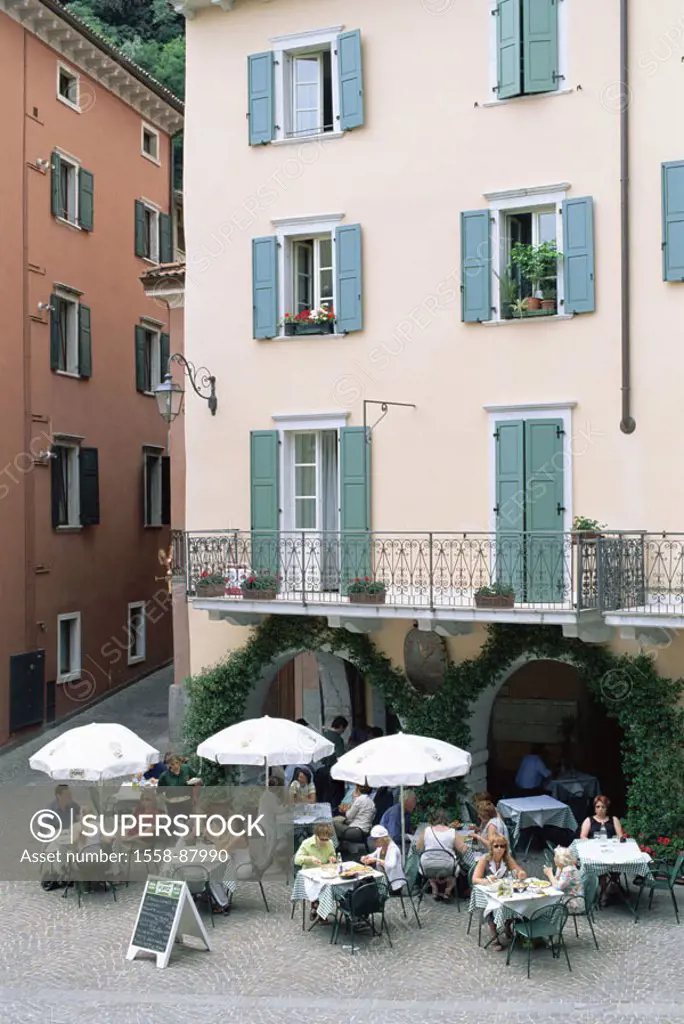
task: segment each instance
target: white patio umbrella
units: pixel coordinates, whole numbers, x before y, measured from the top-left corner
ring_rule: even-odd
[[[471,754],[443,740],[401,733],[369,740],[348,752],[336,762],[331,771],[331,776],[337,779],[377,788],[383,786],[400,788],[402,839],[402,861],[404,856],[405,822],[403,811],[403,786],[419,786],[429,783],[466,775],[471,769]]]
[[[43,772],[56,780],[81,780],[101,783],[107,780],[132,775],[145,770],[151,764],[159,761],[161,753],[125,726],[112,723],[92,723],[68,730],[49,742],[29,759],[29,766],[34,770]]]
[[[334,744],[311,729],[289,720],[265,716],[258,719],[252,719],[231,725],[205,740],[197,748],[197,755],[220,765],[246,765],[265,766],[268,784],[268,767],[297,764],[310,764],[334,753]]]

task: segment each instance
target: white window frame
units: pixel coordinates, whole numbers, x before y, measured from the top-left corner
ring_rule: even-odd
[[[278,245],[278,267],[279,309],[285,312],[295,312],[293,241],[299,240],[307,240],[331,237],[332,249],[333,309],[337,308],[337,297],[335,293],[336,275],[336,257],[334,239],[335,228],[344,218],[344,214],[330,214],[299,219],[281,218],[271,220],[276,229]],[[284,326],[279,329],[279,337],[285,337]],[[315,286],[315,295],[320,287],[319,281]]]
[[[162,458],[164,449],[146,445],[143,449],[144,483],[144,527],[156,529],[162,526],[162,500],[163,496],[162,473]],[[147,507],[149,458],[155,458],[155,466],[153,484],[155,490],[151,494],[151,510]]]
[[[147,395],[154,395],[156,389],[162,382],[164,378],[163,369],[161,365],[161,330],[155,325],[141,318],[140,325],[146,332],[146,343],[149,348],[150,382],[150,390],[143,392]]]
[[[127,626],[128,654],[127,663],[129,666],[145,661],[146,657],[146,601],[128,603],[127,610]],[[136,632],[133,627],[133,614],[140,613],[139,627]],[[137,642],[138,654],[131,654],[134,648],[133,643],[136,634],[138,643]]]
[[[313,533],[318,533],[320,528],[322,491],[321,468],[321,431],[296,431],[291,434],[290,443],[290,459],[289,463],[291,496],[290,508],[292,519],[292,528],[294,532]],[[296,487],[296,466],[310,466],[310,463],[296,463],[296,438],[307,435],[313,436],[315,441],[314,463],[315,473],[315,491],[313,497],[313,502],[315,510],[315,524],[311,527],[305,528],[296,526],[296,501],[298,497]],[[306,500],[311,501],[308,496],[301,496]]]
[[[301,414],[280,413],[272,415],[272,420],[278,430],[280,446],[284,458],[280,459],[279,476],[280,493],[284,495],[283,507],[279,515],[279,524],[281,531],[286,532],[293,530],[294,515],[292,478],[293,470],[293,434],[302,432],[335,430],[338,434],[343,427],[347,426],[350,413],[328,412]],[[338,494],[340,486],[340,461],[338,456]],[[338,532],[340,525],[338,508]]]
[[[52,447],[66,450],[68,454],[68,483],[67,506],[67,522],[56,527],[57,530],[72,530],[76,528],[81,528],[80,515],[80,443],[59,437],[55,437]]]
[[[80,214],[79,203],[79,189],[80,161],[71,155],[61,150],[56,150],[60,158],[62,168],[66,165],[71,168],[73,175],[74,190],[73,197],[73,219],[59,215],[55,218],[61,222],[80,230],[79,218]],[[61,177],[62,171],[60,167],[60,195],[61,193]]]
[[[153,227],[150,234],[151,243],[150,255],[141,257],[145,260],[156,265],[160,263],[160,209],[149,201],[141,198],[140,201],[145,209],[153,218]]]
[[[58,60],[57,62],[56,83],[56,95],[58,100],[79,114],[81,113],[80,102],[80,75],[75,69],[63,62]],[[60,91],[60,76],[63,71],[76,82],[76,100],[74,101],[63,95]]]
[[[308,309],[318,309],[322,306],[321,275],[322,267],[320,251],[320,242],[329,241],[331,248],[331,263],[324,268],[331,271],[332,277],[332,294],[325,302],[334,306],[335,293],[334,238],[332,233],[304,239],[295,238],[291,240],[289,258],[292,279],[290,285],[292,289],[292,312],[300,312],[295,308],[298,304],[298,275],[297,270],[298,250],[302,247],[302,243],[313,242],[311,257],[311,302],[306,305]]]
[[[63,684],[80,680],[82,675],[81,623],[81,612],[75,612],[57,615],[57,662],[56,683]],[[67,621],[74,623],[70,629],[69,642],[70,646],[69,657],[70,672],[61,673],[62,657],[62,634],[61,623]]]
[[[507,268],[505,242],[505,221],[507,216],[513,213],[532,213],[545,209],[554,208],[556,212],[556,244],[559,252],[563,253],[563,232],[562,203],[570,186],[569,182],[554,185],[512,190],[504,192],[488,193],[483,197],[489,201],[492,258],[491,267],[492,322],[511,321],[501,315],[501,300],[498,274],[502,275]],[[557,286],[557,315],[564,316],[564,283],[563,262],[561,258],[558,263]]]
[[[343,31],[344,25],[305,32],[274,37],[270,41],[274,47],[275,73],[275,142],[302,142],[320,138],[340,137],[344,134],[338,127],[340,119],[340,108],[338,58],[336,51],[336,38]],[[293,108],[292,58],[298,56],[311,56],[330,47],[331,63],[332,106],[333,127],[331,131],[320,131],[293,136],[291,129]],[[323,113],[323,78],[321,61],[321,121]]]
[[[160,133],[154,128],[146,122],[141,122],[141,155],[148,160],[158,166],[161,166],[160,143]],[[156,144],[156,156],[152,155],[145,150],[145,137],[146,133],[154,137]]]
[[[72,315],[73,325],[68,325],[69,335],[67,342],[67,356],[65,369],[57,369],[56,374],[71,377],[80,378],[79,343],[79,310],[80,304],[79,299],[74,297],[74,294],[63,288],[55,287],[55,293],[62,302],[66,302],[73,311]]]
[[[489,9],[487,13],[490,37],[489,58],[489,94],[485,106],[491,106],[528,100],[541,99],[559,95],[565,95],[574,91],[569,85],[569,12],[570,2],[557,2],[558,20],[558,35],[559,85],[558,89],[550,92],[525,94],[515,97],[499,99],[496,89],[498,82],[497,19],[496,11],[498,6],[498,0],[489,0]]]
[[[280,524],[283,532],[291,534],[305,534],[321,532],[319,525],[321,521],[321,506],[323,495],[321,448],[321,434],[325,431],[336,431],[338,439],[337,488],[340,495],[339,429],[346,424],[344,420],[340,422],[332,419],[319,422],[303,421],[304,426],[287,424],[287,429],[280,431],[283,455],[281,474],[281,484],[284,497],[283,508],[280,515]],[[316,437],[316,526],[303,530],[295,526],[295,435],[304,433],[313,433]],[[338,505],[336,531],[340,530],[340,514]]]

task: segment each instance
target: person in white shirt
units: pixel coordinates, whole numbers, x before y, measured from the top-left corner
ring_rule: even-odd
[[[375,804],[370,795],[371,787],[359,785],[355,790],[355,797],[344,816],[338,816],[333,819],[337,835],[340,839],[344,838],[347,829],[352,828],[360,830],[364,837],[368,836],[373,826],[376,812]]]
[[[376,843],[376,850],[371,854],[361,857],[361,864],[372,865],[384,871],[389,883],[391,893],[398,894],[402,889],[406,881],[401,861],[401,857],[399,848],[390,835],[387,829],[380,825],[376,825],[371,829],[370,836]]]

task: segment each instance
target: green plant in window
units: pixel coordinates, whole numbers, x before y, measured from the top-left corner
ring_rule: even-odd
[[[563,255],[557,251],[556,242],[544,242],[538,245],[516,242],[511,249],[511,263],[519,268],[522,275],[530,282],[533,297],[541,290],[541,282],[550,280],[556,276],[558,259]]]
[[[528,302],[526,298],[518,298],[510,307],[513,314],[518,317],[522,318],[527,310],[528,306]]]

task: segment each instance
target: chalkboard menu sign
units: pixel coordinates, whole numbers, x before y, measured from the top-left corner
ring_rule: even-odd
[[[132,941],[132,945],[155,952],[164,953],[169,942],[183,889],[183,883],[157,880],[148,883],[144,895],[135,931]]]
[[[156,958],[158,968],[167,966],[174,943],[183,936],[199,938],[209,950],[208,937],[185,882],[150,877],[147,881],[138,912],[133,935],[126,957],[132,961],[139,952],[152,953]]]

